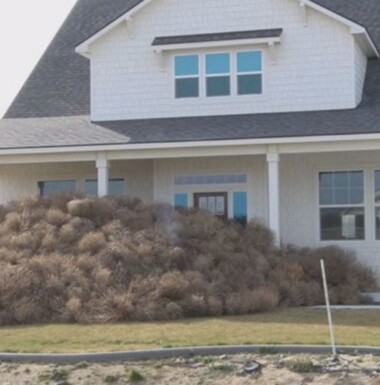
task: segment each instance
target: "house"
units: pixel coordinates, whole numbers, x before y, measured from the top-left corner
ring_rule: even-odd
[[[380,4],[378,0],[260,0],[79,0],[0,123],[0,202],[36,194],[47,195],[60,190],[82,190],[89,194],[124,194],[141,197],[145,202],[158,201],[168,202],[178,207],[200,207],[222,217],[230,217],[243,222],[256,217],[261,218],[274,232],[278,241],[307,246],[337,244],[357,251],[360,260],[380,274],[380,150]]]

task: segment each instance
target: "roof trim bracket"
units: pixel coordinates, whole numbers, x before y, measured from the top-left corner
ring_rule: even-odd
[[[274,41],[270,41],[269,43],[268,41],[268,47],[271,63],[272,65],[276,65],[277,63],[277,52],[276,45]]]
[[[135,36],[134,31],[134,19],[130,16],[132,15],[127,15],[125,18],[125,25],[128,36],[132,39],[134,39]]]
[[[159,67],[161,72],[165,72],[166,68],[166,58],[167,58],[164,52],[164,51],[157,49],[154,52],[156,56],[157,60],[159,64]]]
[[[308,24],[308,8],[304,0],[300,0],[299,2],[299,6],[300,6],[302,13],[303,21],[305,28]]]

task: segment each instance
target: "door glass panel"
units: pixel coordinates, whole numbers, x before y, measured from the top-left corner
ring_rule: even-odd
[[[208,201],[207,197],[201,197],[199,200],[199,209],[204,210],[208,210]]]
[[[225,198],[222,196],[220,196],[215,199],[217,199],[216,204],[216,215],[220,216],[224,216],[226,214],[225,211]]]
[[[213,214],[215,215],[216,213],[216,197],[209,197],[208,200],[208,211]]]
[[[227,205],[227,193],[195,193],[194,198],[195,208],[205,211],[209,211],[208,212],[219,217],[227,218],[228,214]]]

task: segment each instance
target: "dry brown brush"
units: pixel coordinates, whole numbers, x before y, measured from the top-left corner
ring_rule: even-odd
[[[269,310],[278,306],[303,306],[323,303],[319,259],[325,258],[333,303],[357,303],[361,301],[360,293],[374,289],[375,281],[370,271],[357,263],[353,254],[336,247],[316,249],[303,249],[292,247],[276,248],[271,233],[257,220],[243,227],[233,222],[226,222],[205,213],[194,211],[177,212],[168,205],[144,205],[140,200],[123,197],[98,199],[76,197],[62,194],[49,198],[31,198],[0,207],[0,325],[54,322],[104,322],[170,320],[193,317],[246,314]]]

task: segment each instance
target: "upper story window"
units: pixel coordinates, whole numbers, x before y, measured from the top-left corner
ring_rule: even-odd
[[[185,55],[179,55],[174,57],[175,87],[175,96],[177,99],[186,98],[191,98],[203,96],[208,97],[215,97],[237,95],[255,95],[262,94],[263,90],[263,55],[261,51],[240,51],[235,53],[226,52]]]
[[[259,51],[252,51],[250,52],[237,52],[237,85],[238,95],[262,94],[262,53]]]
[[[176,98],[180,98],[199,97],[199,55],[185,55],[183,56],[175,56],[175,92]]]
[[[216,54],[207,54],[205,58],[206,66],[206,96],[210,97],[217,96],[228,96],[231,92],[231,88],[230,84],[231,80],[230,71],[230,53],[218,53]]]

